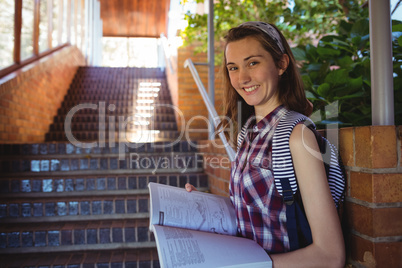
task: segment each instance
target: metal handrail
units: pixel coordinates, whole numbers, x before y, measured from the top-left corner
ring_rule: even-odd
[[[206,106],[208,111],[212,118],[212,122],[213,122],[215,129],[221,122],[215,108],[211,102],[205,88],[191,59],[187,59],[184,63],[184,67],[186,68],[188,67],[195,81],[197,86]],[[232,147],[228,143],[223,131],[219,131],[219,133],[218,134],[224,145],[229,158],[232,163],[235,159],[235,152]]]

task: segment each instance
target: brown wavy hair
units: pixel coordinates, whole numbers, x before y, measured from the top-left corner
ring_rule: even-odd
[[[280,68],[281,61],[283,54],[287,54],[289,58],[289,64],[286,70],[281,77],[278,86],[279,90],[278,94],[280,103],[288,109],[310,116],[312,108],[306,97],[301,77],[292,52],[285,38],[275,25],[270,24],[278,31],[285,51],[282,53],[279,47],[274,40],[261,30],[254,26],[243,25],[230,29],[228,33],[225,37],[224,56],[222,67],[224,95],[224,105],[225,117],[217,128],[226,129],[232,124],[235,134],[231,137],[236,137],[241,127],[250,116],[254,115],[254,107],[247,104],[243,99],[231,85],[226,63],[226,49],[228,44],[249,37],[255,38],[262,46],[266,51],[270,53],[277,68]],[[233,147],[235,142],[225,133]],[[241,112],[239,115],[239,108]]]

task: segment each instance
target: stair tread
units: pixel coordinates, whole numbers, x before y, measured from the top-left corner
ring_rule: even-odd
[[[148,173],[136,175],[131,173],[119,175],[109,175],[101,174],[97,176],[93,174],[87,176],[77,175],[70,175],[58,177],[52,176],[42,177],[44,176],[33,177],[29,176],[25,177],[9,178],[5,178],[1,179],[1,192],[0,200],[7,198],[13,199],[18,198],[24,198],[25,195],[30,198],[41,197],[50,197],[64,196],[68,195],[74,197],[81,195],[92,196],[100,195],[107,196],[113,195],[140,194],[145,194],[148,189],[148,182],[154,182],[179,187],[183,187],[188,182],[197,187],[206,187],[207,176],[203,172],[183,173],[168,173],[152,174]]]
[[[53,252],[49,255],[49,248],[38,248],[36,252],[26,253],[0,253],[0,259],[2,263],[2,267],[55,267],[59,268],[67,266],[70,268],[80,268],[78,267],[89,268],[99,267],[106,268],[113,268],[122,267],[131,268],[144,267],[159,268],[158,256],[155,247],[155,242],[151,243],[142,243],[143,248],[137,248],[135,244],[118,245],[106,247],[94,247],[89,251],[83,251],[76,247],[73,251],[71,247],[65,252]]]
[[[119,149],[123,147],[129,151],[127,152],[155,152],[159,153],[164,152],[197,152],[198,142],[194,141],[189,142],[187,141],[174,140],[174,141],[159,142],[131,143],[119,142],[109,143],[106,140],[104,143],[98,142],[94,144],[85,144],[78,142],[74,144],[66,141],[62,142],[49,142],[29,144],[0,144],[0,157],[2,156],[9,157],[14,155],[17,156],[26,156],[33,155],[37,156],[44,155],[57,155],[92,154],[119,153]]]

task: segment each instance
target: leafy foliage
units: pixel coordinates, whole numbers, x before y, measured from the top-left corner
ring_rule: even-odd
[[[402,125],[402,21],[393,21],[392,28],[393,36],[393,40],[392,44],[393,48],[393,61],[394,83],[394,97],[395,103],[394,101],[395,109],[395,125]]]
[[[345,17],[342,6],[338,4],[338,0],[316,1],[318,0],[296,0],[292,1],[276,0],[218,0],[214,2],[214,29],[216,44],[220,44],[227,31],[231,28],[244,22],[252,20],[271,22],[278,26],[284,35],[295,44],[306,44],[311,43],[314,37],[322,34],[335,32],[337,23],[340,19]],[[198,40],[201,45],[196,52],[206,52],[208,43],[207,14],[202,15],[188,13],[184,16],[188,24],[187,28],[181,34],[184,41],[184,45],[191,44]],[[215,62],[220,65],[222,57],[222,47],[216,49],[216,56]],[[194,1],[201,4],[205,0],[182,0],[182,4],[189,1]],[[290,5],[294,2],[294,6]]]
[[[308,98],[312,101],[315,109],[321,112],[322,123],[330,123],[332,115],[337,115],[337,122],[345,126],[349,125],[358,126],[371,124],[371,89],[369,27],[368,9],[357,9],[350,11],[348,20],[341,20],[336,35],[328,35],[321,38],[316,46],[310,45],[300,45],[293,49],[296,59],[302,63],[301,72]],[[394,57],[393,61],[394,77],[395,112],[396,124],[401,124],[402,100],[402,54],[401,41],[402,23],[398,21],[393,21],[393,45]],[[330,104],[337,102],[337,111],[332,114],[325,110]]]

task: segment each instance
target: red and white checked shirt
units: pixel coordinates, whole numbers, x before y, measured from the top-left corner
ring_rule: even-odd
[[[245,136],[243,141],[237,150],[236,161],[232,162],[231,178],[230,185],[230,198],[235,208],[239,235],[254,240],[269,253],[280,253],[289,251],[290,245],[286,225],[286,206],[278,192],[275,186],[272,168],[272,138],[276,127],[280,119],[288,110],[282,106],[279,106],[262,120],[255,124],[255,117],[249,118],[244,127],[249,130]]]

